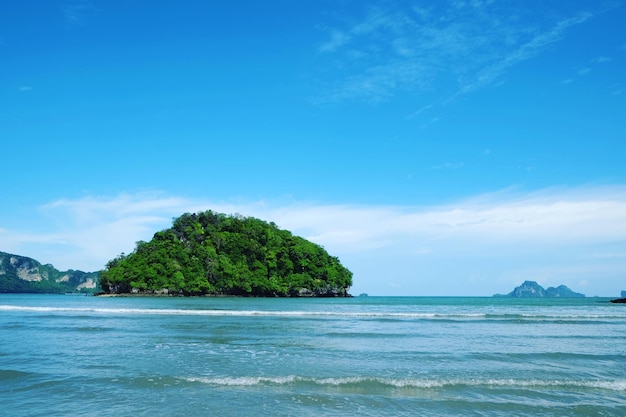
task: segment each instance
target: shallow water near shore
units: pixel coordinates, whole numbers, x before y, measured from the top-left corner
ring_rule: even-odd
[[[344,299],[182,298],[128,298],[21,294],[0,296],[0,395],[3,415],[20,416],[207,416],[289,416],[349,415],[370,416],[441,416],[445,415],[490,416],[626,416],[626,306],[608,303],[608,299],[530,299],[426,297],[360,297]]]

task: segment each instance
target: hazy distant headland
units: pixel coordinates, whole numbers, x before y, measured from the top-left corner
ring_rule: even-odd
[[[39,262],[29,257],[0,252],[0,293],[58,293],[75,292],[92,293],[97,291],[98,277],[99,272],[85,272],[76,270],[60,271],[50,264],[43,265]]]
[[[507,294],[495,294],[494,297],[528,298],[582,298],[586,296],[581,293],[574,292],[565,285],[561,285],[557,287],[549,287],[545,289],[535,281],[526,281]]]

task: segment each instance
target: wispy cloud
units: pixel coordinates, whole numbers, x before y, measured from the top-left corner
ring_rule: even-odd
[[[594,16],[593,12],[571,11],[566,15],[545,12],[548,5],[538,8],[491,1],[447,1],[433,3],[425,7],[390,7],[391,3],[369,8],[360,20],[348,26],[325,29],[329,39],[320,46],[320,52],[342,65],[336,66],[336,77],[321,100],[334,101],[356,100],[379,101],[388,99],[399,93],[419,93],[436,91],[449,100],[499,82],[510,68],[542,53],[555,43],[563,39],[570,28],[583,23]],[[424,106],[413,115],[417,115],[430,106]]]
[[[623,94],[624,90],[624,87],[620,84],[616,84],[612,86],[611,96],[612,95],[614,95],[615,96]]]
[[[604,56],[600,56],[595,58],[592,60],[592,63],[601,64],[609,63],[613,61],[613,58]]]
[[[570,84],[574,82],[576,78],[584,77],[590,74],[596,67],[609,64],[613,62],[613,58],[605,56],[600,56],[593,58],[588,62],[578,67],[574,68],[575,75],[562,81],[562,84]]]
[[[525,277],[545,277],[544,284],[567,283],[571,279],[587,279],[592,268],[624,268],[626,260],[622,255],[626,250],[626,187],[606,187],[547,189],[531,193],[510,190],[482,195],[445,205],[425,207],[330,205],[301,202],[220,202],[156,194],[127,194],[110,197],[89,197],[57,200],[40,207],[42,216],[40,230],[14,230],[7,224],[0,224],[0,246],[3,250],[34,257],[63,269],[98,270],[119,253],[132,251],[137,240],[149,240],[156,231],[169,227],[172,219],[185,212],[195,212],[211,209],[218,212],[258,217],[325,246],[330,252],[346,260],[358,275],[362,286],[375,285],[378,274],[387,273],[398,277],[396,282],[408,286],[415,275],[437,277],[442,280],[462,274],[472,275],[472,280],[482,275],[505,280],[507,286]],[[601,265],[610,256],[613,263]]]
[[[61,9],[66,22],[72,25],[81,26],[85,25],[88,21],[96,12],[96,8],[92,2],[88,0],[73,0],[62,5]]]
[[[409,118],[414,118],[427,111],[433,107],[433,105],[431,104],[429,104],[422,107],[417,110],[412,114],[407,117]]]
[[[349,35],[343,32],[336,30],[329,30],[330,39],[321,46],[320,49],[321,52],[333,52],[344,45],[349,42]]]
[[[510,48],[506,48],[501,54],[496,54],[491,57],[492,62],[479,69],[472,79],[461,85],[457,95],[467,93],[492,84],[500,78],[510,67],[534,57],[543,51],[549,46],[562,39],[566,32],[570,27],[583,23],[593,16],[589,13],[581,13],[576,16],[558,21],[550,28],[542,30],[538,28],[529,34],[525,33],[518,28],[512,29],[509,26],[508,35],[518,40]]]
[[[21,86],[17,89],[21,92],[28,92],[33,90],[32,86],[24,85],[26,86]]]
[[[433,166],[432,169],[436,170],[449,169],[459,169],[463,168],[464,164],[465,163],[459,162],[447,162],[442,164]]]

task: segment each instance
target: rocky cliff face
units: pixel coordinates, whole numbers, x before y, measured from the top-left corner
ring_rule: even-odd
[[[98,282],[98,272],[85,272],[73,270],[59,271],[50,264],[44,265],[31,258],[7,253],[0,251],[0,292],[9,293],[35,292],[40,293],[85,292],[95,292]]]
[[[519,286],[510,293],[506,295],[495,295],[498,297],[529,298],[579,298],[586,296],[583,294],[574,292],[564,285],[561,285],[557,287],[550,287],[545,289],[535,281],[526,281]]]

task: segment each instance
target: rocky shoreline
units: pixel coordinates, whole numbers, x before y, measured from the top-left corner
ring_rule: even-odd
[[[173,292],[166,289],[158,291],[141,291],[134,289],[129,292],[97,292],[92,295],[102,297],[201,297],[226,298],[230,297],[241,298],[352,298],[353,296],[343,289],[339,289],[333,288],[329,289],[324,292],[311,290],[306,288],[301,288],[297,294],[282,296],[278,295],[272,296],[248,295],[224,294],[206,293],[208,294],[186,294],[182,292]]]

